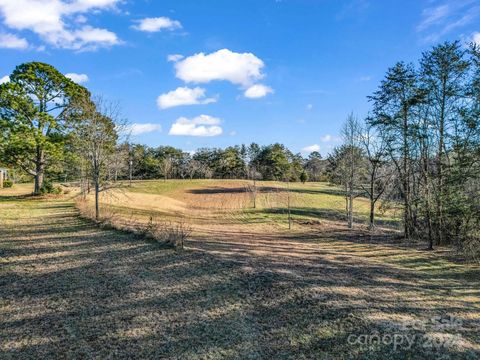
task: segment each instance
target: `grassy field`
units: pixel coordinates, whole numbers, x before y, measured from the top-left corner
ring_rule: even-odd
[[[328,223],[332,221],[337,222],[345,219],[345,200],[339,189],[326,183],[297,183],[287,184],[279,182],[257,182],[255,205],[251,181],[239,180],[171,180],[166,182],[160,181],[152,181],[134,182],[132,187],[125,186],[103,193],[102,201],[104,205],[121,217],[145,220],[152,216],[156,218],[174,218],[183,217],[197,230],[217,224],[236,226],[247,225],[251,230],[253,226],[264,232],[267,227],[273,230],[285,230],[288,224],[288,203],[290,203],[290,215],[296,225],[324,222]],[[377,222],[381,227],[386,225],[391,229],[398,228],[399,213],[395,208],[389,209],[377,209]],[[358,197],[354,208],[356,223],[366,224],[369,212],[369,204],[367,199]],[[300,230],[297,225],[296,230]]]
[[[280,208],[285,199],[284,191],[275,190],[284,184],[264,183],[257,209],[253,210],[243,181],[139,182],[132,188],[117,189],[102,198],[122,216],[186,217],[197,228],[183,251],[170,250],[121,232],[100,228],[78,216],[71,194],[56,198],[38,199],[24,196],[31,188],[24,186],[0,191],[0,358],[152,358],[199,359],[477,359],[480,355],[480,267],[456,261],[450,249],[427,252],[416,246],[407,246],[381,232],[370,236],[359,226],[351,232],[338,220],[344,204],[335,189],[324,184],[292,185],[292,208],[308,210],[294,213],[295,222],[292,231],[286,231],[284,213],[270,210]],[[356,214],[359,221],[366,216],[366,202],[359,200]],[[393,222],[394,214],[386,213],[385,220]]]

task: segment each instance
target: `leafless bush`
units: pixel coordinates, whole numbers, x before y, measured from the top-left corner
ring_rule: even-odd
[[[75,201],[75,206],[79,211],[81,216],[88,219],[96,221],[100,224],[105,225],[111,226],[115,228],[120,228],[118,225],[120,221],[117,213],[112,206],[106,205],[102,205],[102,213],[100,219],[96,220],[95,213],[95,208],[88,200],[81,197],[78,197]]]
[[[153,239],[159,242],[164,244],[169,245],[178,249],[183,249],[185,240],[188,238],[192,230],[190,226],[182,219],[179,221],[166,221],[164,220],[158,221],[151,216],[149,220],[143,227],[142,232],[145,236]]]
[[[192,231],[191,227],[187,223],[182,217],[179,221],[156,220],[152,215],[147,223],[136,220],[132,214],[129,219],[119,216],[111,206],[103,206],[100,219],[98,223],[103,226],[108,226],[115,229],[132,233],[158,242],[159,243],[179,249],[183,249],[185,241],[190,235]],[[95,209],[93,205],[86,200],[79,197],[76,201],[76,207],[79,211],[82,217],[95,221]]]

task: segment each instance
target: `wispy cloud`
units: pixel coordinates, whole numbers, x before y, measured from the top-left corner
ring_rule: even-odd
[[[252,99],[264,97],[269,93],[273,93],[273,89],[271,87],[261,84],[255,84],[250,87],[244,92],[244,96]]]
[[[135,21],[136,25],[132,26],[133,29],[140,31],[153,33],[154,32],[158,32],[164,30],[170,30],[170,31],[183,28],[180,22],[176,20],[173,20],[167,17],[157,17],[155,18],[146,18],[139,20]]]
[[[169,54],[167,57],[167,61],[172,62],[176,62],[184,58],[184,56],[180,54]]]
[[[340,142],[341,140],[342,139],[338,136],[330,135],[331,134],[326,134],[321,137],[321,142],[324,143],[331,143]]]
[[[26,39],[17,36],[13,34],[7,33],[0,33],[0,48],[13,49],[24,49],[28,48],[29,45]]]
[[[427,8],[423,10],[422,15],[422,20],[417,27],[417,31],[422,31],[432,26],[440,23],[444,21],[449,15],[451,11],[450,5],[446,4],[438,6]]]
[[[329,134],[326,134],[320,137],[320,141],[321,145],[317,144],[310,145],[305,147],[301,149],[301,152],[307,154],[315,151],[319,152],[321,151],[326,153],[330,152],[333,148],[341,142],[341,138],[338,136],[333,135]]]
[[[314,145],[307,146],[301,149],[302,152],[305,153],[310,153],[316,151],[320,151],[320,146],[317,144],[312,144]]]
[[[134,123],[132,124],[127,126],[124,132],[128,134],[130,134],[134,136],[147,133],[157,132],[161,132],[162,128],[160,124],[146,123]]]
[[[356,79],[357,82],[367,82],[371,80],[372,80],[372,76],[366,75],[365,76],[361,76]]]
[[[474,0],[459,0],[452,2],[446,2],[433,6],[425,8],[422,12],[422,18],[420,22],[416,27],[416,31],[421,34],[423,42],[428,43],[432,43],[440,40],[441,38],[457,29],[462,28],[474,22],[480,15],[480,4]]]

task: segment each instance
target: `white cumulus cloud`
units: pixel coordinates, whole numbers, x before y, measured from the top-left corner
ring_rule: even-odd
[[[183,28],[180,22],[176,20],[173,20],[167,17],[156,17],[154,18],[146,18],[136,21],[138,25],[134,25],[133,28],[140,31],[149,32],[158,32],[162,30],[173,30]]]
[[[312,144],[314,145],[307,146],[303,148],[302,147],[302,152],[306,153],[310,153],[316,151],[320,151],[320,146],[317,144]]]
[[[13,34],[5,33],[1,33],[0,36],[0,48],[13,49],[25,49],[28,47],[28,43],[26,39],[22,38],[19,37]]]
[[[8,75],[5,76],[4,75],[1,79],[0,77],[0,84],[2,84],[6,83],[10,81],[10,79]]]
[[[260,98],[265,96],[270,93],[273,93],[273,89],[265,85],[261,84],[256,84],[251,86],[244,92],[244,96],[248,98]]]
[[[133,123],[133,124],[126,126],[125,132],[132,135],[138,135],[146,133],[157,132],[161,132],[162,128],[161,125],[157,124],[149,123]]]
[[[159,108],[164,109],[184,105],[207,104],[212,103],[218,100],[215,98],[207,98],[205,94],[205,89],[198,87],[193,88],[185,87],[179,87],[174,90],[164,94],[160,95],[157,100],[157,104]]]
[[[108,30],[99,28],[94,28],[90,26],[84,26],[84,27],[74,32],[74,36],[78,39],[72,46],[73,49],[90,48],[95,48],[99,46],[103,47],[107,47],[113,45],[121,43],[116,34]]]
[[[89,13],[96,14],[101,10],[112,9],[122,0],[73,0],[69,1],[63,0],[0,0],[0,12],[5,26],[11,29],[23,31],[27,30],[35,33],[46,43],[56,47],[78,50],[93,50],[99,47],[112,46],[121,42],[115,33],[105,29],[92,27],[84,23],[88,19],[84,16]],[[76,21],[80,17],[83,21]]]
[[[66,73],[65,76],[73,81],[78,84],[84,83],[89,81],[89,77],[85,74],[70,73]]]
[[[219,125],[222,121],[220,119],[207,115],[201,115],[194,118],[190,119],[183,117],[178,118],[175,123],[173,123],[169,132],[169,135],[184,136],[201,136],[206,137],[217,136],[222,134],[223,130]]]
[[[207,83],[214,80],[223,80],[246,87],[250,86],[257,81],[264,77],[262,70],[264,66],[264,62],[252,53],[239,53],[233,52],[227,49],[222,49],[210,54],[200,53],[191,56],[179,61],[175,64],[176,72],[176,76],[180,79],[186,82],[203,83]]]

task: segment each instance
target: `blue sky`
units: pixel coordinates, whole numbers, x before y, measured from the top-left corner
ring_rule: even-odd
[[[254,142],[262,144],[281,142],[296,152],[317,149],[324,155],[338,143],[339,130],[345,117],[352,111],[359,117],[365,117],[370,108],[366,97],[375,90],[388,67],[400,60],[415,61],[431,46],[445,40],[480,41],[480,0],[435,1],[313,0],[192,0],[188,1],[56,0],[0,0],[0,77],[4,81],[16,65],[28,61],[48,62],[98,94],[120,103],[124,117],[133,125],[133,141],[153,146],[172,145],[188,151],[205,146],[212,147]]]

